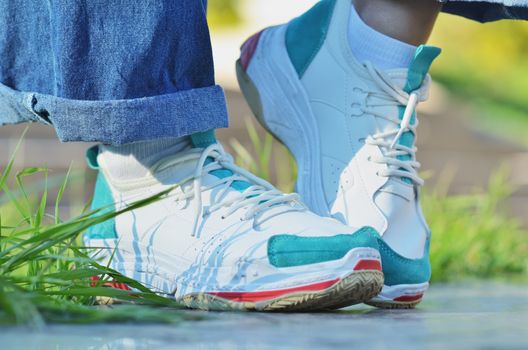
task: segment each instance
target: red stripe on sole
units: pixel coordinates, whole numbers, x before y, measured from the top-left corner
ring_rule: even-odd
[[[381,263],[379,260],[367,259],[361,259],[355,266],[353,270],[355,271],[362,270],[375,270],[382,271],[382,268]]]
[[[263,30],[253,35],[245,41],[241,47],[241,49],[240,62],[243,70],[246,71],[248,67],[252,57],[256,50],[260,37],[261,33],[262,35]]]
[[[330,287],[339,281],[341,279],[335,279],[329,281],[321,282],[313,284],[285,289],[265,291],[251,292],[211,292],[207,294],[211,295],[228,300],[239,302],[256,302],[273,299],[284,295],[296,292],[305,291],[319,291],[324,290]]]
[[[129,286],[123,283],[122,283],[110,281],[102,284],[102,286],[113,288],[117,289],[130,291],[131,290]],[[90,286],[93,287],[97,286],[100,280],[100,276],[92,276],[90,277],[91,283],[90,281]]]
[[[423,296],[423,294],[419,294],[415,295],[405,295],[398,297],[392,300],[399,302],[411,302],[420,300]]]

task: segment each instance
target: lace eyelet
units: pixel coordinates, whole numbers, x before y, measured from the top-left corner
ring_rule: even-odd
[[[351,106],[350,115],[352,117],[357,118],[362,116],[365,114],[363,110],[362,105],[357,103],[353,103]]]

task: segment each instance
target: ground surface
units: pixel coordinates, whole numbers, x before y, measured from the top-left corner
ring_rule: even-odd
[[[191,315],[202,314],[206,319],[199,321],[188,321],[174,325],[109,325],[75,326],[56,325],[37,330],[22,328],[0,329],[0,349],[105,349],[235,349],[305,349],[309,348],[328,349],[340,348],[351,349],[522,349],[528,348],[528,289],[524,286],[505,285],[493,283],[476,283],[460,285],[436,285],[432,287],[425,300],[417,310],[403,311],[386,311],[363,306],[331,313],[305,314],[210,313],[188,311]]]

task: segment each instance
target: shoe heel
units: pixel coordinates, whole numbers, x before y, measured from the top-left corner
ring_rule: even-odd
[[[270,129],[267,125],[264,118],[263,109],[260,95],[256,87],[249,76],[244,69],[240,58],[236,63],[236,69],[237,79],[242,93],[246,101],[252,112],[256,118],[263,128],[275,137],[278,141],[282,143],[282,142]]]
[[[260,95],[258,90],[248,74],[247,70],[258,45],[261,35],[264,30],[262,30],[248,38],[242,45],[240,49],[241,53],[240,57],[236,62],[236,72],[237,78],[241,91],[245,98],[251,110],[263,128],[271,134],[278,140],[280,140],[270,129],[267,125],[264,118],[263,109]]]
[[[426,291],[430,283],[426,283],[411,285],[384,286],[382,292],[377,296],[365,303],[379,308],[388,309],[413,309],[421,302]]]
[[[244,72],[246,71],[255,52],[258,45],[259,40],[263,30],[253,35],[246,40],[242,45],[240,49],[241,51],[240,60],[240,64]]]

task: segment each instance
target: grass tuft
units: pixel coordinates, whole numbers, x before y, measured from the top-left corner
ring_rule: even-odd
[[[507,184],[507,172],[501,169],[496,172],[490,179],[488,187],[467,195],[447,196],[433,192],[423,194],[422,201],[425,214],[433,234],[431,249],[431,259],[433,271],[433,280],[440,281],[447,281],[471,278],[498,278],[506,280],[517,279],[524,280],[528,279],[528,242],[526,238],[528,234],[521,226],[518,221],[510,217],[506,205],[508,198],[512,195],[512,190]]]
[[[123,210],[115,212],[90,211],[82,213],[73,219],[61,221],[59,217],[59,206],[70,176],[70,170],[61,182],[57,196],[54,200],[54,215],[45,213],[48,200],[47,168],[26,168],[12,175],[14,154],[0,176],[0,210],[0,324],[25,324],[40,326],[47,322],[88,323],[95,322],[138,321],[147,322],[176,322],[185,317],[179,310],[181,306],[171,299],[163,298],[137,282],[99,263],[93,257],[94,251],[82,246],[81,235],[90,227],[123,213],[149,204],[167,194],[169,190],[138,202]],[[41,191],[27,191],[24,179],[37,176],[44,177],[44,185]],[[94,307],[97,297],[104,297],[133,304],[117,307]],[[118,290],[102,286],[110,280],[129,285],[134,291]],[[99,279],[94,286],[93,276]]]

